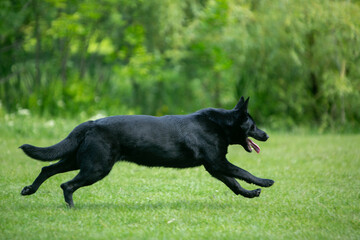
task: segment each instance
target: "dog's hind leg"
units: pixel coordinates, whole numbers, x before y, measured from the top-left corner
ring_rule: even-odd
[[[91,185],[102,179],[109,174],[114,164],[113,160],[110,153],[110,147],[99,139],[92,139],[89,137],[85,143],[81,146],[78,152],[77,158],[81,161],[80,172],[71,180],[60,185],[63,190],[65,202],[67,203],[69,207],[74,207],[73,197],[73,193],[78,189],[82,187]]]
[[[221,181],[227,186],[237,195],[239,195],[239,194],[245,197],[250,198],[258,197],[260,195],[261,191],[261,189],[257,189],[253,190],[250,191],[243,188],[241,186],[233,177],[229,177],[222,174],[213,169],[209,168],[206,167],[206,169],[212,176]]]
[[[104,178],[110,172],[111,168],[109,169],[102,168],[100,169],[84,169],[86,170],[81,169],[78,175],[74,178],[71,180],[65,183],[61,184],[61,187],[63,190],[65,202],[67,203],[69,207],[73,207],[74,206],[73,199],[73,193],[78,189],[82,187],[91,185]]]
[[[41,184],[49,178],[57,174],[79,169],[76,165],[76,160],[74,156],[69,156],[69,157],[62,159],[58,162],[56,163],[42,168],[41,172],[31,185],[24,187],[22,191],[21,190],[21,195],[29,195],[33,194],[37,191]]]

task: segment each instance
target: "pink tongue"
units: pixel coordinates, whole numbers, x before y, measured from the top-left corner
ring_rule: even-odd
[[[249,139],[248,138],[248,142],[251,147],[258,153],[260,152],[260,147],[251,140]]]

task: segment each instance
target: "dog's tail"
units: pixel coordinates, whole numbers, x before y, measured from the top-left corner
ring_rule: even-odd
[[[34,146],[27,144],[25,144],[19,147],[23,150],[25,154],[32,158],[43,161],[50,161],[59,159],[66,156],[71,153],[75,151],[84,138],[86,132],[92,124],[92,120],[81,124],[74,129],[65,139],[58,143],[52,146],[43,148]]]

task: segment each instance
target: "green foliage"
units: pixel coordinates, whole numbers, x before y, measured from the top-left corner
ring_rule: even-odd
[[[148,168],[122,162],[115,165],[108,177],[93,185],[76,191],[74,195],[75,209],[68,209],[65,204],[60,184],[74,177],[76,172],[60,174],[51,178],[42,185],[36,194],[25,197],[20,195],[21,189],[32,182],[46,163],[30,159],[22,153],[18,146],[27,143],[42,146],[48,146],[59,141],[67,135],[69,131],[79,123],[73,120],[36,118],[26,115],[26,111],[21,111],[21,116],[9,116],[0,120],[0,225],[0,239],[207,239],[357,239],[360,234],[360,195],[358,190],[360,186],[360,135],[306,135],[270,134],[270,140],[261,144],[262,152],[258,154],[245,152],[241,146],[231,147],[227,156],[230,161],[260,177],[272,178],[276,183],[269,189],[264,188],[259,198],[249,199],[234,195],[224,184],[213,178],[202,167],[182,170],[158,168]],[[242,187],[255,190],[256,186],[239,181]]]
[[[17,1],[4,0],[0,4],[0,99],[3,111],[10,113],[23,109],[29,109],[32,114],[51,116],[76,116],[81,113],[89,116],[97,113],[112,114],[140,113],[157,115],[187,113],[207,106],[231,108],[241,95],[251,96],[251,110],[258,121],[273,128],[288,129],[298,125],[319,127],[321,131],[332,129],[358,129],[360,120],[360,50],[360,6],[358,1],[320,0],[287,1],[209,0],[188,0],[184,1],[158,0],[139,1],[121,0],[81,1],[77,0]]]

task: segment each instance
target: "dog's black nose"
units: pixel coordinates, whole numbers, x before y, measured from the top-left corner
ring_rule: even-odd
[[[265,138],[264,136],[265,141],[268,140],[269,137],[270,136],[265,133]]]

